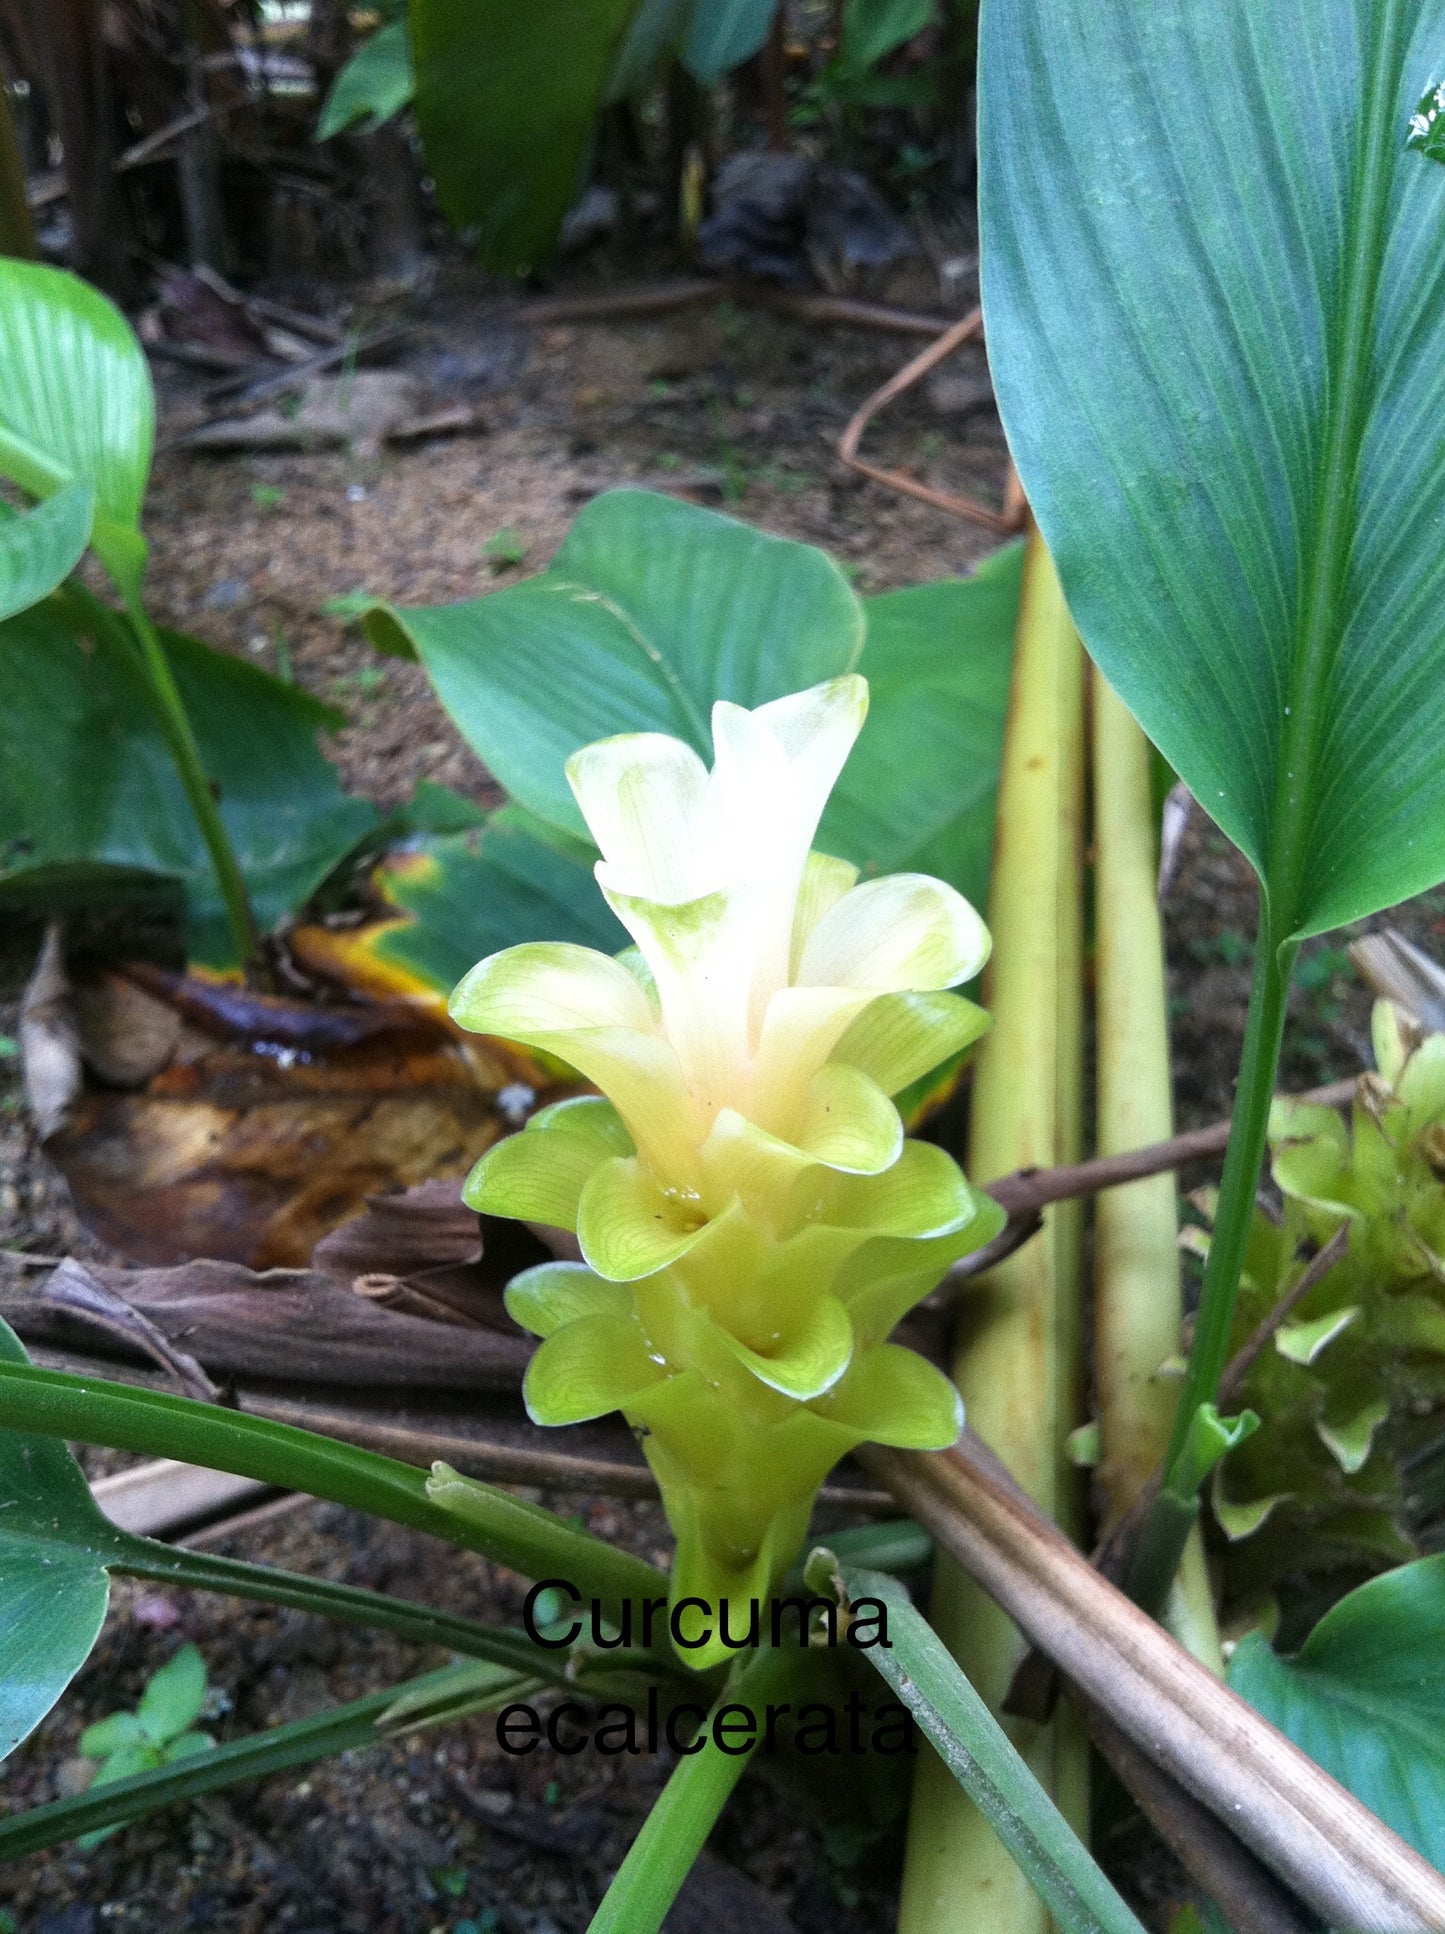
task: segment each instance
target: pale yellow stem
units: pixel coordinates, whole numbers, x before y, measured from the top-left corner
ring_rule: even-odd
[[[984,999],[995,1020],[976,1067],[971,1108],[970,1178],[981,1184],[1016,1169],[1078,1159],[1081,1019],[1081,928],[1082,654],[1047,550],[1035,533],[1028,541],[999,802],[989,916],[995,945]],[[1044,1510],[1072,1524],[1077,1486],[1063,1453],[1064,1439],[1078,1420],[1078,1209],[1061,1203],[1046,1210],[1042,1234],[967,1288],[954,1369],[972,1424]],[[1041,1934],[1049,1917],[994,1834],[935,1758],[918,1763],[898,1923],[905,1934]],[[956,1568],[940,1561],[932,1620],[979,1691],[997,1709],[1022,1654],[1023,1644],[1008,1617]],[[1081,1827],[1086,1809],[1085,1763],[1073,1729],[1006,1720],[1008,1731],[1039,1778]]]
[[[1171,1137],[1173,1121],[1163,937],[1157,902],[1157,849],[1149,741],[1126,708],[1096,671],[1092,682],[1096,929],[1097,1153],[1105,1157]],[[1168,1451],[1179,1384],[1160,1370],[1179,1351],[1182,1314],[1176,1182],[1167,1172],[1098,1195],[1095,1207],[1095,1343],[1102,1458],[1099,1475],[1110,1525],[1129,1509]],[[1219,1636],[1198,1531],[1190,1539],[1166,1620],[1201,1661],[1220,1670]]]

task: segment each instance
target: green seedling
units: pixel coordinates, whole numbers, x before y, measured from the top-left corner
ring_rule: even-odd
[[[78,1742],[81,1755],[100,1761],[90,1785],[95,1788],[214,1751],[216,1740],[193,1725],[201,1713],[208,1690],[205,1664],[195,1645],[187,1644],[149,1678],[135,1712],[120,1710],[86,1728]],[[83,1836],[79,1844],[89,1849],[119,1829],[109,1826]]]
[[[493,533],[482,545],[482,558],[495,574],[519,568],[525,561],[529,547],[518,531],[510,527],[505,527]]]

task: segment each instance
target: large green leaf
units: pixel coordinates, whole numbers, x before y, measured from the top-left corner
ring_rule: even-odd
[[[72,868],[84,868],[83,886],[92,883],[97,862],[133,875],[165,876],[183,883],[191,958],[212,966],[231,965],[234,955],[215,876],[166,749],[156,733],[146,684],[126,622],[76,594],[65,594],[0,625],[0,893],[42,884],[53,892]],[[337,716],[308,695],[193,639],[169,633],[166,650],[262,923],[269,925],[300,904],[375,821],[374,809],[342,792],[337,776],[316,745],[317,730],[338,724]]]
[[[0,621],[46,598],[75,567],[88,544],[94,509],[94,491],[87,482],[70,484],[22,516],[0,514]]]
[[[1293,1660],[1281,1659],[1258,1634],[1250,1634],[1235,1649],[1229,1668],[1229,1684],[1433,1864],[1445,1872],[1445,1554],[1417,1561],[1372,1580],[1349,1594],[1318,1622]]]
[[[981,212],[990,361],[1014,457],[1088,648],[1152,738],[1267,881],[1273,943],[1336,926],[1428,887],[1445,873],[1445,167],[1406,143],[1413,110],[1445,69],[1445,0],[985,0],[981,48]]]
[[[108,1576],[99,1552],[110,1529],[95,1506],[83,1474],[62,1440],[0,1432],[0,1679],[0,1759],[22,1741],[54,1705],[90,1653],[104,1621],[108,1600]],[[11,1332],[0,1323],[0,1361],[26,1363],[25,1352]]]
[[[482,263],[502,273],[524,275],[543,263],[579,190],[581,167],[603,91],[632,9],[633,0],[531,0],[531,4],[457,4],[457,0],[410,0],[409,25],[416,81],[414,109],[442,208],[457,229],[475,231]]]
[[[137,585],[146,550],[138,526],[151,460],[154,412],[150,376],[142,349],[122,314],[103,296],[71,274],[38,264],[0,257],[0,473],[43,500],[76,483],[91,485],[96,500],[91,542],[118,582]]]
[[[869,718],[824,815],[818,843],[826,850],[851,860],[868,872],[918,870],[945,878],[980,906],[985,905],[992,851],[995,800],[1012,662],[1023,547],[1011,546],[986,559],[971,579],[950,579],[866,600],[867,633],[859,670],[870,680]]]
[[[370,954],[437,990],[449,991],[479,959],[520,941],[568,941],[614,953],[627,944],[627,935],[606,906],[586,862],[536,836],[514,818],[515,808],[504,807],[483,827],[449,836],[424,838],[386,856],[372,880],[390,902],[413,918],[409,924],[386,925],[364,941]]]
[[[688,31],[697,0],[637,0],[607,79],[604,98],[608,103],[643,93],[651,85],[664,54],[677,48]]]
[[[396,115],[413,99],[415,80],[405,22],[400,20],[379,27],[353,54],[337,74],[323,104],[316,130],[316,139],[323,142],[361,122],[368,133]]]
[[[565,779],[564,762],[578,746],[615,733],[648,730],[672,733],[711,758],[710,708],[717,697],[752,706],[852,669],[858,662],[864,634],[863,608],[834,563],[821,552],[664,496],[622,489],[599,497],[578,516],[549,570],[515,587],[457,605],[405,610],[376,606],[364,622],[369,637],[385,649],[417,652],[458,728],[511,796],[551,824],[577,835],[587,831]]]

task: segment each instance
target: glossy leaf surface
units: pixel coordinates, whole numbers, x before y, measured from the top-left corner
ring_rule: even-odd
[[[97,866],[180,881],[184,889],[190,957],[207,965],[228,966],[233,957],[215,876],[166,751],[155,730],[147,689],[124,623],[88,601],[82,608],[50,601],[10,620],[0,631],[0,882],[11,896],[34,888],[51,895],[82,869],[77,886],[101,884]],[[316,747],[316,731],[339,722],[326,706],[255,668],[179,634],[169,634],[165,645],[261,922],[268,925],[301,902],[376,820],[372,806],[343,794],[334,769]],[[73,610],[82,629],[66,621]]]
[[[427,158],[443,210],[458,230],[475,232],[481,262],[500,273],[522,275],[538,267],[552,250],[563,218],[580,191],[582,164],[604,88],[632,8],[632,0],[534,0],[524,18],[507,5],[458,5],[455,0],[411,0],[408,16],[416,78],[415,108]]]
[[[3,1432],[0,1436],[0,1495],[6,1506],[0,1517],[0,1758],[9,1753],[44,1718],[84,1662],[101,1630],[108,1603],[108,1578],[100,1554],[109,1529],[96,1508],[82,1472],[62,1440]],[[16,1337],[0,1323],[0,1361],[25,1363],[25,1354]]]
[[[1281,1659],[1258,1634],[1248,1635],[1236,1648],[1229,1667],[1229,1684],[1433,1864],[1445,1871],[1445,1556],[1434,1556],[1386,1573],[1351,1592],[1319,1621],[1294,1659]]]
[[[415,80],[405,23],[399,19],[377,29],[341,68],[329,91],[318,120],[316,139],[322,142],[360,123],[367,133],[398,114],[413,99]]]
[[[767,38],[779,0],[696,0],[683,52],[684,65],[703,86],[712,86],[722,75],[757,53]]]
[[[138,523],[150,466],[154,429],[152,386],[144,353],[124,317],[103,295],[71,274],[38,264],[0,258],[0,472],[35,497],[48,498],[72,483],[90,484],[96,496],[92,540],[104,563],[122,581],[136,582],[145,555]]]
[[[511,796],[553,825],[586,838],[586,828],[564,776],[565,760],[581,745],[619,733],[651,730],[671,734],[710,756],[710,710],[717,697],[750,707],[855,668],[865,627],[861,605],[832,561],[812,547],[789,542],[670,498],[624,489],[597,498],[579,515],[548,570],[514,588],[456,605],[408,610],[376,608],[365,621],[367,633],[382,648],[417,651],[458,728]]]
[[[996,388],[1015,459],[1086,645],[1161,750],[1267,882],[1274,943],[1335,926],[1426,888],[1445,873],[1445,358],[1445,170],[1407,142],[1413,113],[1445,61],[1443,0],[1156,0],[986,0],[981,43],[981,179],[985,307]]]
[[[865,600],[867,636],[858,669],[870,680],[870,714],[823,818],[818,844],[871,872],[916,871],[943,877],[981,908],[986,900],[993,841],[994,811],[1017,619],[1022,547],[1011,546],[984,561],[970,579],[947,579]]]
[[[79,561],[89,540],[94,507],[94,493],[88,482],[69,484],[22,516],[10,516],[0,509],[0,621],[35,605],[58,586]]]

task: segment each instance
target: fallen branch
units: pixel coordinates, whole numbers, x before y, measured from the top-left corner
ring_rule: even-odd
[[[1422,1934],[1445,1927],[1445,1879],[1090,1566],[1053,1525],[994,1475],[967,1438],[951,1453],[907,1454],[868,1446],[859,1459],[1013,1618],[1024,1632],[1150,1761],[1207,1808],[1328,1923],[1370,1934]]]

